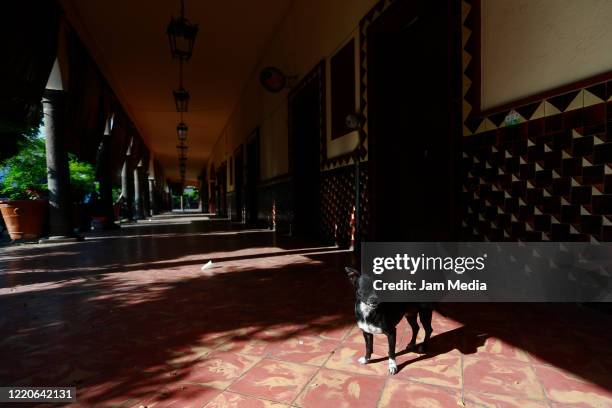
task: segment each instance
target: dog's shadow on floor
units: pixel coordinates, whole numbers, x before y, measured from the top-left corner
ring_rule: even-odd
[[[406,361],[398,365],[398,372],[408,365],[420,361],[424,360],[456,350],[463,354],[473,354],[477,352],[479,347],[483,347],[490,334],[483,330],[467,326],[463,326],[431,337],[424,353],[418,353],[418,357]],[[396,353],[396,357],[410,353],[416,353],[415,348],[409,350],[404,347]],[[386,361],[388,357],[373,359],[369,361],[369,364]],[[402,345],[399,344],[395,347],[399,349]]]

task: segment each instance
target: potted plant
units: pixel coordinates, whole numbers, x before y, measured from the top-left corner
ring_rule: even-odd
[[[18,154],[4,161],[0,166],[0,206],[0,210],[10,236],[14,240],[23,239],[27,240],[39,238],[43,234],[45,229],[48,203],[45,198],[47,190],[46,179],[46,162],[44,146],[44,139],[33,139],[24,144]]]
[[[8,232],[12,240],[24,240],[37,239],[43,235],[47,210],[48,201],[35,194],[28,194],[22,199],[10,198],[7,200],[0,201],[0,210]]]

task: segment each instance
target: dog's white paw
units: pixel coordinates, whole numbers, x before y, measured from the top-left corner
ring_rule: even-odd
[[[393,359],[389,359],[388,362],[388,366],[389,374],[392,375],[396,374],[398,372],[398,368],[395,360]]]
[[[369,361],[369,359],[365,357],[360,357],[358,360],[359,364],[367,364]]]

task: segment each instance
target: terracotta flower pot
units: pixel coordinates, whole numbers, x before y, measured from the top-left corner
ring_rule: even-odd
[[[36,239],[42,236],[44,231],[48,200],[12,200],[0,202],[0,210],[4,219],[7,229],[12,240],[25,239]]]

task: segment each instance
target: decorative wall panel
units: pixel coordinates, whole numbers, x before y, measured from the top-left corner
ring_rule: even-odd
[[[352,227],[351,224],[351,216],[355,203],[355,166],[344,166],[333,170],[322,173],[321,186],[321,196],[323,237],[330,242],[340,242],[350,239]],[[368,216],[368,201],[367,188],[368,180],[367,163],[364,162],[360,164],[360,215],[361,223],[360,227],[362,234],[367,230]]]
[[[467,240],[513,241],[517,240],[530,241],[550,240],[555,241],[612,241],[612,81],[603,82],[549,97],[545,99],[484,115],[479,114],[478,86],[479,64],[478,51],[479,43],[478,28],[480,17],[477,0],[463,1],[463,90],[464,94],[463,161],[463,236]]]

